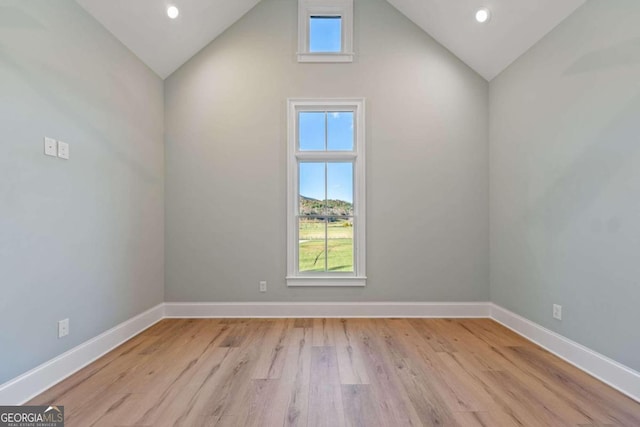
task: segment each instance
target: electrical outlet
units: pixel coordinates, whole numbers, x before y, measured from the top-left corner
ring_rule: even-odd
[[[259,284],[259,288],[261,293],[267,292],[267,282],[265,281],[260,281]]]
[[[69,333],[69,319],[66,319],[58,321],[58,338],[66,337]]]
[[[45,155],[56,157],[58,149],[56,140],[51,138],[45,137],[44,139]]]
[[[62,141],[58,141],[58,152],[57,154],[59,158],[65,159],[69,160],[69,144]]]
[[[562,320],[562,306],[557,304],[553,304],[553,317],[558,320]]]

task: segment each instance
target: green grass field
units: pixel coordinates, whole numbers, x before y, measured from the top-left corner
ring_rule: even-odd
[[[304,272],[320,272],[325,271],[325,261],[326,257],[325,248],[325,222],[301,220],[300,224],[299,235],[299,271]],[[347,272],[353,272],[353,226],[345,221],[338,221],[327,224],[327,249],[328,254],[327,267],[328,271]]]

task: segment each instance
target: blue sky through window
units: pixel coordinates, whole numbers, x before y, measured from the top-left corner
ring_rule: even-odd
[[[300,112],[298,117],[299,135],[299,149],[302,151],[352,151],[354,142],[354,116],[353,112]]]
[[[331,151],[353,151],[354,135],[354,131],[353,127],[354,123],[354,116],[353,112],[329,112],[327,115],[327,149]]]
[[[353,163],[327,163],[327,199],[332,200],[340,200],[353,203]]]
[[[325,164],[326,166],[326,191],[327,199],[332,200],[338,200],[353,203],[353,164],[349,162],[339,163],[309,163],[305,162],[300,164],[299,174],[300,186],[300,195],[317,200],[325,200]]]
[[[300,163],[299,171],[300,189],[300,195],[309,198],[320,200],[324,200],[325,196],[325,163],[308,163]]]
[[[299,147],[301,151],[325,151],[325,128],[326,112],[299,112]]]
[[[299,150],[304,151],[352,151],[354,147],[354,112],[299,112]],[[334,162],[330,163],[320,162],[300,162],[299,175],[300,196],[320,200],[325,200],[325,194],[328,199],[339,200],[353,203],[353,164],[349,162]]]
[[[338,53],[342,51],[342,37],[341,33],[342,27],[342,18],[339,16],[311,16],[309,24],[309,52],[319,52]]]

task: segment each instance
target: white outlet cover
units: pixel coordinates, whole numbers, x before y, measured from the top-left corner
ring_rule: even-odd
[[[562,306],[560,305],[554,304],[553,307],[553,317],[558,320],[562,320]]]
[[[65,320],[58,321],[58,338],[66,337],[69,333],[69,319],[63,319]]]
[[[46,137],[44,139],[45,155],[47,155],[55,157],[58,155],[58,151],[57,142],[55,139]]]
[[[65,159],[69,159],[69,144],[62,141],[58,141],[58,152],[57,154],[59,158]]]

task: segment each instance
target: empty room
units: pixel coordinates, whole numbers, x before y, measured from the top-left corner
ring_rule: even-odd
[[[640,0],[0,0],[0,427],[385,426],[640,426]]]

